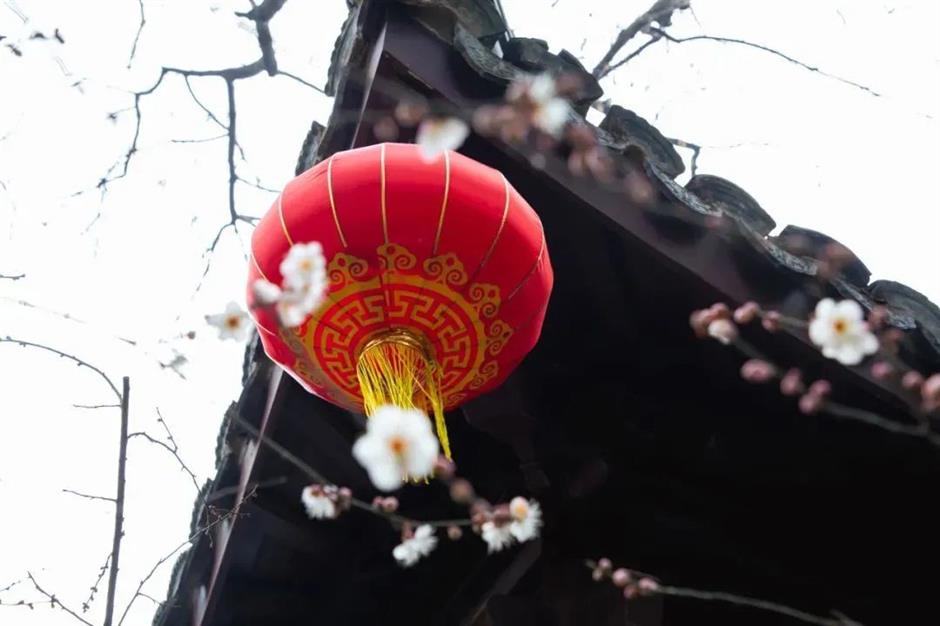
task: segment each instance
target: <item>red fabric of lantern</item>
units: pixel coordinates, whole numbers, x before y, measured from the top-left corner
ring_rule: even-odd
[[[363,398],[356,365],[369,342],[400,330],[421,342],[439,372],[440,397],[447,409],[499,385],[534,346],[540,333],[552,285],[552,271],[542,226],[535,212],[498,171],[453,152],[428,163],[413,144],[382,144],[336,154],[289,182],[253,234],[249,284],[262,278],[281,285],[279,265],[293,243],[321,242],[328,265],[329,287],[325,301],[299,328],[282,328],[270,309],[256,308],[250,287],[249,298],[266,352],[311,392],[348,409],[363,412]]]

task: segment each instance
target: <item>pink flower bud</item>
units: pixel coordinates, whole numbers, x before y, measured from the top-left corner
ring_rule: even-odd
[[[795,396],[805,392],[805,386],[802,380],[802,374],[800,370],[796,368],[790,368],[782,378],[780,382],[780,389],[782,394],[786,396]]]
[[[717,340],[723,344],[727,345],[731,343],[737,338],[738,334],[737,326],[730,320],[724,318],[720,318],[711,322],[707,328],[708,335]]]
[[[924,402],[924,406],[927,411],[932,411],[940,406],[940,373],[935,373],[925,380],[921,387],[921,394]]]
[[[776,373],[776,369],[772,364],[760,359],[750,359],[743,364],[740,371],[742,378],[748,382],[755,383],[763,383],[772,379]]]
[[[689,323],[695,334],[698,338],[703,338],[708,336],[708,327],[713,319],[707,310],[695,310],[690,314]]]
[[[626,600],[631,600],[635,598],[640,594],[636,585],[630,584],[623,589],[623,595]]]
[[[637,583],[637,588],[641,595],[651,595],[655,593],[659,590],[659,585],[653,578],[643,577]]]
[[[447,527],[447,535],[449,539],[454,541],[458,540],[462,537],[463,533],[462,529],[457,526],[452,525]]]
[[[798,403],[799,410],[803,413],[809,415],[817,413],[821,407],[823,402],[823,398],[817,394],[807,393],[801,397]]]
[[[816,395],[823,398],[829,395],[832,390],[831,383],[823,379],[814,381],[810,386],[808,394]]]
[[[894,374],[894,368],[890,363],[883,361],[877,361],[871,365],[871,375],[876,379],[881,380],[885,380]]]
[[[762,317],[762,325],[765,330],[769,332],[775,332],[779,330],[781,317],[779,313],[775,311],[766,311]]]
[[[453,461],[443,456],[438,456],[434,466],[434,475],[442,480],[449,481],[454,477],[456,471],[456,467]]]
[[[761,310],[759,305],[756,302],[748,301],[734,311],[733,318],[735,322],[742,325],[750,322],[754,320]]]
[[[632,580],[632,576],[629,570],[623,568],[619,568],[612,573],[612,580],[614,585],[622,588],[627,586]]]
[[[718,302],[709,307],[708,312],[712,317],[712,319],[731,319],[732,313],[729,306],[722,302]]]
[[[906,390],[916,391],[920,389],[924,381],[924,377],[919,372],[911,370],[911,371],[906,372],[902,378],[901,384]]]
[[[471,484],[466,479],[458,479],[453,481],[450,487],[450,496],[453,501],[459,504],[468,504],[474,499],[474,490]]]
[[[886,307],[879,305],[873,308],[870,313],[868,319],[868,325],[871,331],[876,331],[882,329],[886,324],[888,320],[888,311]]]
[[[397,498],[393,497],[387,497],[382,499],[380,507],[384,512],[388,513],[392,513],[396,511],[399,507],[399,502]]]

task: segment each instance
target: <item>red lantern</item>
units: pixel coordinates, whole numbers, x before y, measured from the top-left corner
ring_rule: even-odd
[[[298,328],[284,328],[270,309],[256,306],[250,287],[249,298],[266,352],[312,393],[348,409],[369,414],[378,405],[388,403],[420,408],[435,415],[439,439],[450,456],[442,412],[501,384],[536,343],[540,333],[552,285],[552,271],[541,222],[533,210],[499,172],[454,152],[429,163],[412,144],[384,144],[338,153],[289,182],[253,234],[249,285],[262,278],[281,285],[279,265],[293,244],[320,241],[328,264],[329,288],[323,304]]]

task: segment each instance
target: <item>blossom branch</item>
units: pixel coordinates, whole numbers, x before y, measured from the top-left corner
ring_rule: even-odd
[[[736,323],[747,323],[759,316],[765,331],[775,332],[783,323],[798,328],[807,328],[806,322],[783,316],[774,311],[764,311],[755,303],[748,302],[734,311],[722,303],[694,312],[690,318],[690,324],[698,337],[711,337],[736,349],[749,359],[741,367],[741,375],[746,381],[757,384],[778,381],[780,392],[787,396],[799,396],[798,409],[805,414],[826,413],[832,416],[864,423],[892,433],[920,438],[935,447],[940,447],[940,435],[932,430],[929,420],[920,414],[921,409],[911,410],[912,417],[918,420],[916,424],[901,423],[872,412],[831,400],[832,384],[825,380],[817,380],[807,387],[803,382],[800,370],[795,368],[787,370],[776,363],[754,345],[740,337]],[[871,354],[884,349],[860,320],[837,316],[832,319],[814,320],[813,324],[833,324],[837,331],[846,335],[837,339],[839,349],[866,350]],[[925,410],[933,410],[940,405],[940,374],[936,374],[921,384]],[[848,364],[858,364],[864,353],[827,353],[828,347],[823,345],[824,354]],[[809,325],[810,338],[818,344],[824,339],[819,330]],[[825,305],[823,300],[816,311],[827,311],[840,305]],[[860,307],[852,301],[849,311]],[[851,332],[858,332],[857,337],[847,335]],[[859,330],[852,330],[853,323]]]
[[[708,591],[684,587],[663,585],[653,576],[639,571],[625,568],[614,568],[610,559],[602,558],[597,561],[586,560],[585,565],[592,570],[592,577],[599,582],[608,580],[616,587],[622,590],[624,597],[629,600],[639,597],[645,597],[658,595],[692,599],[707,602],[715,602],[747,607],[788,617],[810,624],[821,626],[861,626],[861,624],[852,620],[840,613],[833,611],[831,617],[817,615],[792,607],[778,603],[726,592]]]
[[[279,456],[305,474],[307,478],[316,483],[327,485],[334,485],[327,479],[310,465],[292,453],[283,446],[260,432],[254,425],[237,415],[232,418],[238,425]],[[435,527],[464,526],[471,526],[473,522],[469,518],[426,521],[413,519],[384,509],[376,503],[371,503],[349,496],[349,502],[350,506],[386,519],[398,527],[408,524],[413,526],[428,525]]]

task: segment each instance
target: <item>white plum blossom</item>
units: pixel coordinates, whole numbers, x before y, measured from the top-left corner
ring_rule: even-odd
[[[292,289],[285,291],[275,305],[280,320],[283,325],[291,328],[300,326],[303,322],[321,303],[325,287],[310,286],[303,289]]]
[[[557,137],[569,119],[570,106],[566,100],[558,96],[555,78],[549,74],[544,73],[537,75],[527,75],[513,82],[507,92],[507,100],[511,102],[524,102],[526,106],[531,107],[532,123],[546,133]]]
[[[238,304],[234,302],[230,302],[226,307],[223,313],[209,315],[205,316],[207,323],[217,328],[221,339],[233,339],[237,341],[244,340],[247,336],[249,331],[250,325],[249,317],[246,311]]]
[[[510,524],[498,524],[492,521],[486,521],[481,528],[481,535],[483,540],[487,545],[488,553],[494,553],[502,550],[513,544],[514,539]]]
[[[252,291],[257,301],[263,306],[274,306],[282,325],[293,328],[301,325],[307,317],[317,309],[322,302],[328,288],[328,281],[325,258],[321,246],[318,242],[294,244],[279,266],[283,279],[282,288],[264,279],[256,280],[252,285]]]
[[[814,316],[809,325],[809,338],[820,347],[824,356],[836,360],[845,365],[858,365],[866,356],[877,352],[879,345],[878,339],[871,331],[865,321],[861,305],[851,300],[836,301],[826,297],[817,304]]]
[[[336,494],[331,494],[328,487],[320,485],[309,485],[302,490],[301,497],[301,501],[309,518],[314,519],[331,519],[336,517],[337,511],[336,504],[334,500]]]
[[[283,287],[288,290],[304,290],[311,286],[325,285],[327,277],[326,270],[326,263],[321,244],[317,242],[294,244],[290,249],[280,265],[280,271],[283,278]]]
[[[510,502],[509,509],[512,520],[508,526],[513,537],[521,543],[538,537],[542,523],[542,515],[539,503],[534,500],[528,500],[522,497],[516,497]]]
[[[353,456],[366,469],[373,484],[380,490],[391,491],[399,488],[405,479],[425,477],[432,472],[439,448],[438,442],[432,430],[430,421],[425,413],[417,409],[407,409],[391,405],[385,405],[377,408],[367,422],[366,432],[353,445]]]
[[[261,304],[268,305],[273,304],[279,301],[282,295],[282,289],[275,284],[263,279],[257,279],[252,285],[252,289],[254,296]]]
[[[423,159],[428,162],[436,160],[445,152],[458,149],[468,137],[470,130],[469,125],[461,119],[452,117],[428,117],[421,122],[417,130],[416,143]]]
[[[421,558],[430,554],[436,546],[438,541],[433,528],[429,525],[421,525],[415,531],[413,536],[403,540],[401,544],[397,545],[393,550],[393,555],[397,562],[403,567],[409,567],[413,565]]]

